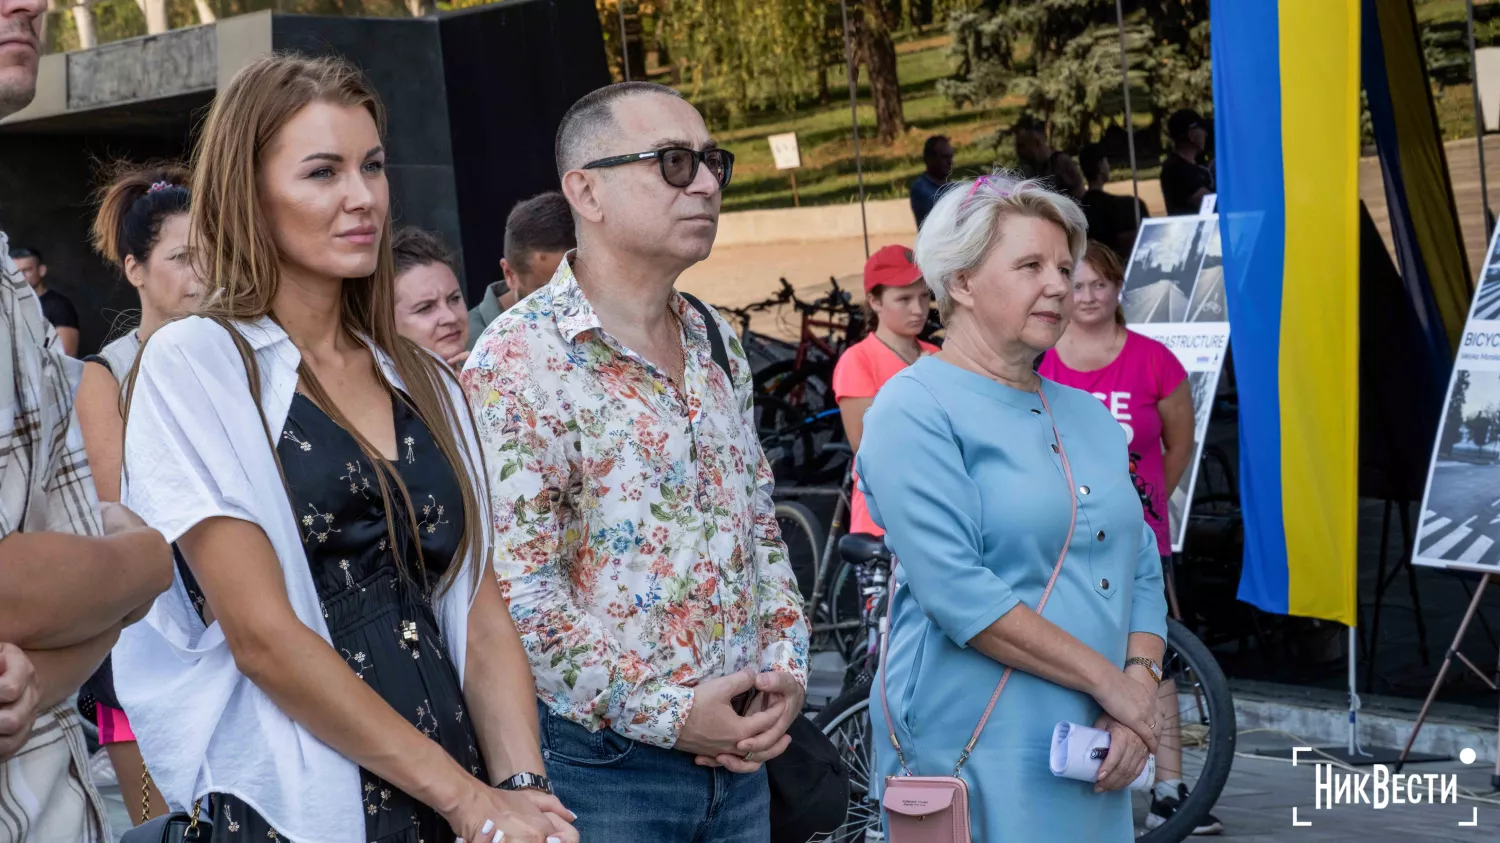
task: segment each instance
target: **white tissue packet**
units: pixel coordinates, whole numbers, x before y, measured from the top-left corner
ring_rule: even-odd
[[[1058,723],[1054,731],[1050,755],[1050,770],[1056,776],[1088,782],[1097,782],[1099,769],[1107,755],[1111,740],[1109,732],[1065,721]],[[1147,790],[1155,784],[1155,756],[1151,755],[1141,773],[1129,786],[1129,790]]]

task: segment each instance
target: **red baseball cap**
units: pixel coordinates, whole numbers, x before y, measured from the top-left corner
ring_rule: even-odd
[[[889,245],[881,248],[870,256],[864,268],[864,287],[867,294],[871,293],[876,286],[897,287],[905,287],[922,279],[923,273],[915,264],[913,251],[909,248],[899,245]]]

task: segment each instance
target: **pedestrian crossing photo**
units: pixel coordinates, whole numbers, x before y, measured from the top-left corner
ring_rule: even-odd
[[[1477,293],[1471,316],[1471,320],[1500,320],[1500,267],[1492,266],[1487,271],[1485,275],[1485,281]]]
[[[1480,515],[1470,515],[1461,522],[1429,510],[1424,512],[1418,538],[1418,555],[1430,559],[1450,561],[1461,567],[1474,567],[1479,566],[1500,567],[1500,553],[1496,549],[1496,541],[1482,531],[1487,529],[1493,531],[1493,521],[1481,521]],[[1490,507],[1500,503],[1496,500]]]
[[[1416,561],[1438,567],[1481,568],[1500,568],[1500,372],[1458,368],[1451,385],[1417,536]]]

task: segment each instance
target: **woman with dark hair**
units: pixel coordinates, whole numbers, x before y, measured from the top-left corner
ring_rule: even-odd
[[[432,232],[408,226],[396,231],[393,246],[396,278],[395,307],[396,330],[400,335],[439,356],[457,371],[469,355],[469,325],[468,312],[456,273],[456,263],[452,252],[438,235]]]
[[[194,154],[191,237],[206,289],[196,313],[159,329],[144,346],[126,398],[123,497],[178,547],[189,569],[114,649],[116,687],[154,780],[172,807],[199,815],[213,842],[287,839],[323,843],[577,842],[568,811],[546,790],[530,668],[491,567],[486,476],[471,417],[456,378],[443,361],[397,334],[383,105],[366,78],[344,60],[279,54],[253,61],[218,93]]]
[[[102,192],[92,232],[95,251],[117,268],[138,293],[141,313],[135,326],[86,359],[75,406],[100,501],[119,501],[123,436],[121,388],[133,366],[141,344],[165,323],[193,310],[203,289],[190,260],[188,230],[189,195],[186,169],[171,163],[143,167],[119,166]],[[146,777],[140,752],[127,719],[113,693],[110,661],[82,688],[79,708],[97,724],[100,742],[112,762],[123,793],[133,793],[133,782],[140,781],[145,802],[142,813],[135,810],[131,799],[129,814],[134,823],[164,810],[164,802]]]

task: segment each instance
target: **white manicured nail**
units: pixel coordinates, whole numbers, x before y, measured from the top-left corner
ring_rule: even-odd
[[[495,835],[493,839],[492,843],[501,843],[505,837],[505,833],[502,831],[496,831]]]
[[[481,834],[488,834],[495,828],[493,821],[487,819],[480,831]]]
[[[551,836],[546,839],[546,843],[562,843],[561,839],[555,836]]]

